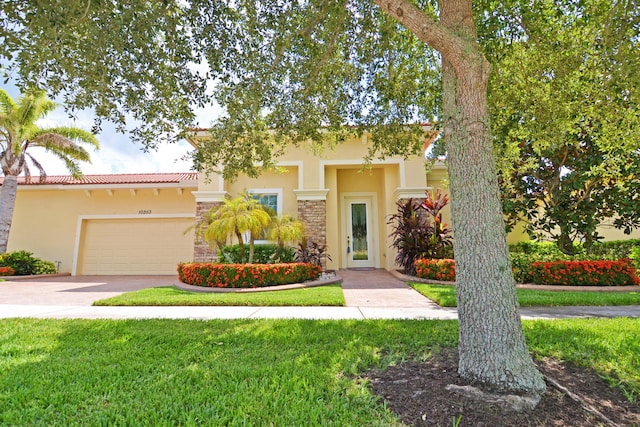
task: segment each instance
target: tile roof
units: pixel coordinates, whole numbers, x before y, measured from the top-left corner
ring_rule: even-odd
[[[28,184],[23,176],[18,177],[18,185],[98,185],[103,184],[107,185],[120,184],[157,184],[178,183],[186,181],[198,182],[198,172],[188,172],[186,173],[158,173],[136,174],[116,174],[94,175],[85,175],[79,178],[75,178],[69,175],[47,176],[44,181],[40,181],[40,176],[32,176]],[[4,177],[0,177],[0,185],[4,181]]]

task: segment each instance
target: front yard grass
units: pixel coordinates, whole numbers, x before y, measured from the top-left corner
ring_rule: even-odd
[[[522,289],[516,289],[519,302],[521,307],[544,306],[607,306],[640,305],[640,287],[638,292],[605,292],[583,291],[553,291]],[[450,285],[446,285],[415,283],[409,284],[417,291],[438,304],[443,307],[457,307],[455,286]]]
[[[125,293],[119,296],[101,300],[94,302],[93,305],[108,306],[345,306],[345,301],[340,284],[288,290],[234,293],[206,293],[186,291],[175,287],[160,287],[144,289],[137,291]]]
[[[457,345],[457,321],[397,321],[225,320],[204,321],[182,320],[71,320],[7,319],[0,322],[0,425],[57,425],[74,426],[97,425],[224,425],[228,426],[251,425],[393,426],[401,424],[360,378],[368,369],[381,368],[407,360],[424,360],[439,349]],[[633,398],[640,390],[640,365],[636,362],[640,349],[640,319],[573,319],[523,322],[530,349],[538,357],[551,356],[596,369]]]

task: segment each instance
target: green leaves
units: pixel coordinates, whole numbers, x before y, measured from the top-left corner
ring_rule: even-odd
[[[499,14],[484,15],[485,28],[497,28],[501,16],[511,15],[504,33],[482,32],[488,54],[494,59],[495,72],[491,81],[490,100],[493,130],[504,197],[503,207],[511,223],[523,216],[528,222],[531,236],[556,239],[565,250],[571,251],[571,240],[580,239],[587,245],[598,239],[596,229],[600,224],[609,222],[628,231],[640,225],[640,209],[635,201],[637,197],[640,137],[637,131],[640,126],[640,81],[636,73],[628,72],[640,62],[639,10],[627,7],[635,1],[621,2],[599,0],[591,2],[563,3],[548,1],[534,3],[514,1],[501,4]]]
[[[193,10],[183,3],[155,0],[143,2],[124,2],[109,0],[102,2],[42,2],[34,0],[21,2],[3,2],[2,15],[0,22],[0,57],[4,57],[4,76],[15,78],[22,89],[39,87],[46,90],[53,97],[62,96],[66,106],[72,110],[94,108],[98,118],[113,120],[122,131],[132,117],[140,124],[133,135],[145,140],[149,148],[166,139],[173,140],[193,119],[192,106],[204,104],[205,80],[190,68],[200,62],[195,39],[191,38],[190,16]]]

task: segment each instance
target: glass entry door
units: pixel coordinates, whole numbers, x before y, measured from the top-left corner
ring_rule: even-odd
[[[374,267],[375,265],[373,242],[373,225],[371,219],[371,200],[359,198],[355,199],[345,198],[346,220],[346,234],[347,268],[360,267]]]

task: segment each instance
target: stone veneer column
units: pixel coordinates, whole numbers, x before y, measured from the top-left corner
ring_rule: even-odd
[[[297,200],[298,214],[298,219],[305,225],[305,235],[308,239],[316,242],[326,247],[326,200]]]
[[[226,191],[199,191],[201,190],[192,192],[192,193],[196,200],[196,208],[195,217],[196,223],[200,223],[210,209],[221,205],[227,196]],[[206,262],[217,261],[217,248],[212,248],[200,237],[194,235],[194,262]],[[219,187],[223,189],[224,181],[220,177]]]
[[[207,242],[200,236],[194,236],[194,262],[206,262],[217,261],[217,248],[211,248]],[[209,210],[222,204],[222,202],[196,202],[196,223],[199,224],[208,212]]]

